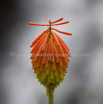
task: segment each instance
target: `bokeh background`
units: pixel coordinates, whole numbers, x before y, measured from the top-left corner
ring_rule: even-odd
[[[30,46],[32,42],[46,27],[30,26],[27,24],[28,22],[41,23],[47,23],[45,17],[49,18],[53,21],[62,17],[63,17],[65,21],[70,20],[69,24],[67,24],[60,26],[55,27],[62,31],[72,32],[73,36],[68,36],[61,34],[57,33],[66,43],[70,50],[71,56],[69,64],[68,71],[66,75],[65,80],[55,91],[54,100],[54,104],[103,104],[103,0],[60,0],[62,1],[56,0],[1,0],[0,3],[0,104],[47,104],[46,90],[43,86],[39,84],[34,73],[33,72],[30,57]]]

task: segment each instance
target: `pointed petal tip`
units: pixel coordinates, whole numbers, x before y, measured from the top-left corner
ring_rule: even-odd
[[[31,22],[28,22],[28,25],[31,25]]]
[[[69,34],[72,35],[72,33]]]
[[[50,21],[48,17],[45,17],[45,19],[49,22]]]
[[[33,42],[30,46],[31,49],[34,45]]]

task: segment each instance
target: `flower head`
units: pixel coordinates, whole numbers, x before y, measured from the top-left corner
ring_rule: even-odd
[[[48,26],[32,43],[33,44],[29,47],[33,47],[31,51],[32,54],[30,59],[32,59],[32,66],[34,70],[34,73],[36,73],[36,77],[40,83],[44,85],[46,87],[47,91],[47,96],[50,89],[51,90],[53,94],[55,89],[64,79],[65,73],[67,73],[67,71],[69,59],[68,57],[70,57],[69,49],[62,39],[52,30],[54,30],[60,33],[62,33],[66,35],[73,35],[70,33],[61,31],[50,27],[53,26],[60,25],[68,23],[69,21],[64,22],[56,24],[53,24],[60,21],[64,19],[62,18],[61,18],[53,22],[51,22],[46,16],[46,19],[49,23],[49,25],[47,24],[42,24],[30,23],[27,24],[31,25],[44,26]]]

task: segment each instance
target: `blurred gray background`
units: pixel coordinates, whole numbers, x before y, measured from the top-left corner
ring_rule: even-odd
[[[58,26],[54,27],[60,30],[70,32],[74,35],[68,36],[58,33],[57,33],[64,41],[70,49],[71,56],[69,64],[68,71],[66,75],[65,80],[55,91],[54,100],[54,104],[103,104],[103,0],[64,0],[60,1],[54,0],[48,1],[50,0],[1,0],[0,3],[0,61],[0,104],[47,104],[46,90],[43,86],[39,84],[34,73],[33,72],[30,57],[30,50],[31,50],[30,46],[32,42],[46,27],[41,26],[30,26],[27,24],[28,22],[41,23],[47,23],[45,17],[49,18],[53,21],[63,17],[65,21],[70,20],[69,24]]]

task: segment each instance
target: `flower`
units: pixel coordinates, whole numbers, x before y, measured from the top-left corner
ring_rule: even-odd
[[[68,57],[70,57],[69,49],[65,43],[53,30],[58,31],[56,32],[62,33],[66,35],[73,35],[70,33],[61,31],[54,28],[51,28],[51,26],[60,25],[68,23],[69,21],[64,22],[56,24],[53,24],[60,21],[64,19],[62,18],[61,18],[53,22],[51,22],[46,16],[46,19],[49,23],[49,25],[47,24],[42,24],[30,23],[27,24],[31,25],[44,26],[48,26],[32,43],[33,44],[29,47],[33,47],[31,51],[32,54],[30,59],[32,60],[32,68],[34,69],[34,73],[36,73],[36,77],[41,84],[45,86],[47,91],[47,96],[49,92],[50,89],[53,95],[55,89],[64,79],[65,73],[67,73],[68,63],[70,61]]]

